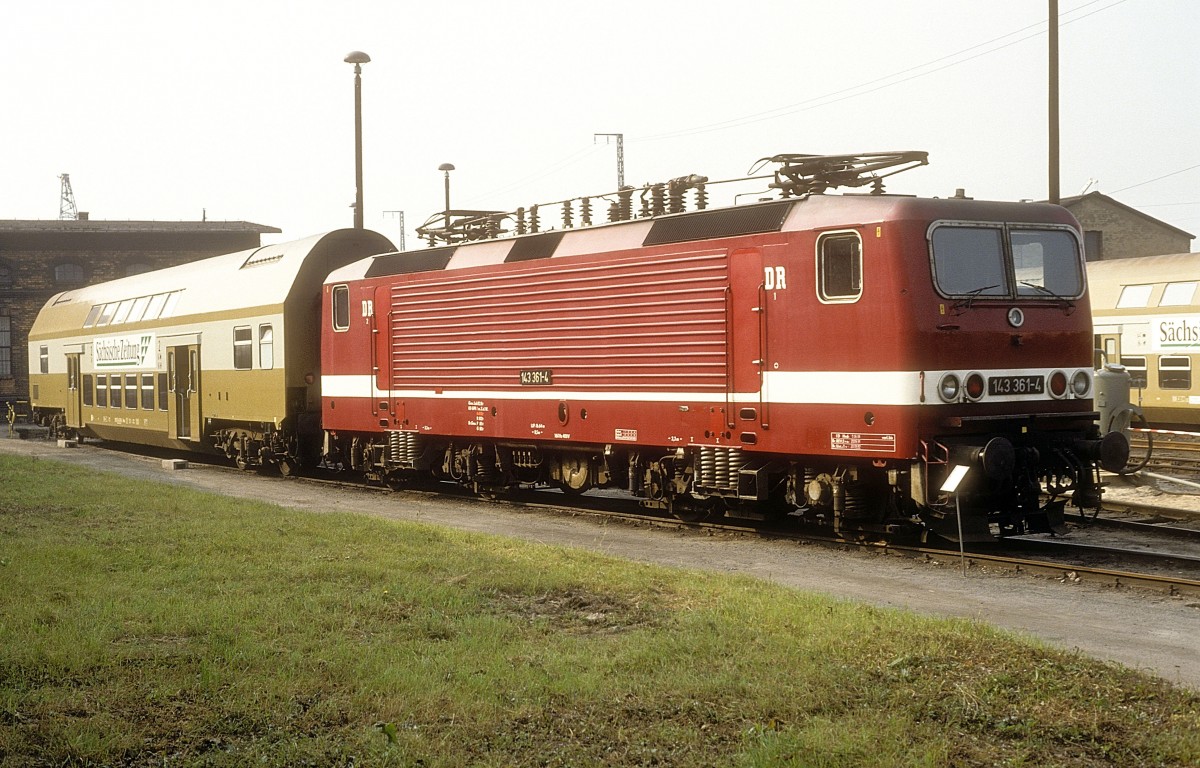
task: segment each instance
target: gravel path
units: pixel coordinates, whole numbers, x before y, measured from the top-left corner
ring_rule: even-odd
[[[1200,691],[1200,601],[1017,575],[971,572],[964,578],[955,559],[940,565],[875,554],[845,553],[792,543],[706,535],[544,513],[420,493],[388,493],[339,488],[280,478],[265,478],[220,467],[191,464],[187,470],[165,471],[158,459],[122,453],[90,445],[64,450],[49,442],[0,438],[0,451],[58,461],[230,495],[268,500],[289,507],[313,511],[340,510],[508,536],[542,543],[580,548],[638,561],[749,575],[797,588],[935,615],[964,617],[982,621],[1062,647],[1143,670]],[[1115,495],[1130,497],[1155,490],[1120,489]],[[1200,507],[1200,497],[1184,497],[1183,506]]]

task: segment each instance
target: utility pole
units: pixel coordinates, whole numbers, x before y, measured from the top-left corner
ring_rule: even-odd
[[[1058,0],[1049,0],[1049,81],[1048,86],[1049,94],[1048,113],[1049,135],[1048,160],[1049,190],[1048,201],[1053,204],[1060,203],[1059,108],[1059,41]]]
[[[594,133],[594,140],[599,137],[605,137],[608,144],[607,139],[615,138],[617,151],[617,176],[618,190],[623,189],[625,185],[624,176],[624,161],[623,138],[623,133]]]
[[[405,212],[401,210],[390,210],[388,211],[382,211],[385,216],[393,215],[397,217],[399,222],[400,236],[398,242],[398,251],[406,251],[405,238]]]

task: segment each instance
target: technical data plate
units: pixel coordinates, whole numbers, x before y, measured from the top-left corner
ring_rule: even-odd
[[[874,433],[839,432],[830,432],[830,446],[832,450],[894,453],[896,446],[896,434]]]

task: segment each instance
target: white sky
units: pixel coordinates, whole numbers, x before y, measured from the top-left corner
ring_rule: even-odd
[[[365,225],[400,241],[396,211],[406,212],[408,247],[418,247],[411,230],[443,206],[441,163],[450,162],[452,206],[505,210],[616,188],[615,147],[593,139],[594,132],[624,132],[626,182],[638,185],[696,172],[717,179],[743,176],[756,158],[784,152],[824,154],[903,150],[928,150],[931,164],[893,178],[891,192],[945,196],[962,186],[973,198],[1014,199],[1047,197],[1047,0],[758,0],[612,0],[589,4],[558,0],[192,0],[0,0],[0,219],[57,219],[61,173],[69,173],[79,208],[97,219],[237,220],[281,227],[284,240],[351,225],[354,194],[353,67],[342,60],[353,49],[372,56],[363,69]],[[1200,233],[1200,73],[1195,54],[1200,8],[1198,0],[1060,0],[1062,195],[1076,195],[1089,186],[1196,235]]]

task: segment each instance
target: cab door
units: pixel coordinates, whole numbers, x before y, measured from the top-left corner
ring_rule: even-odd
[[[776,290],[774,266],[765,266],[764,255],[759,249],[746,249],[733,252],[730,259],[731,278],[727,304],[726,332],[730,349],[727,353],[728,378],[727,401],[723,430],[731,430],[757,439],[757,431],[769,428],[769,417],[764,376],[768,363],[768,323],[771,295]],[[754,394],[754,400],[735,402],[734,395]],[[764,275],[771,277],[769,284]]]
[[[201,436],[200,424],[201,420],[199,390],[200,381],[199,344],[170,346],[167,352],[168,386],[171,393],[168,403],[168,436],[179,440],[199,440]]]

